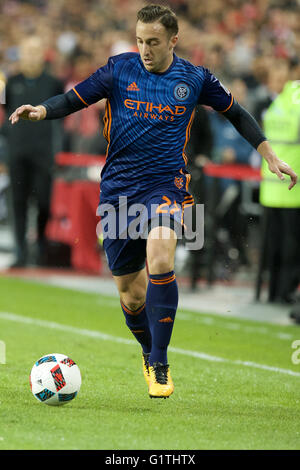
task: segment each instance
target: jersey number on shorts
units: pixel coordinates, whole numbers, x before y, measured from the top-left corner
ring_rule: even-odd
[[[163,196],[162,198],[165,202],[161,204],[157,207],[156,212],[158,214],[168,214],[172,215],[176,212],[180,211],[181,209],[178,205],[175,199],[173,202],[173,205],[172,202],[167,196]]]

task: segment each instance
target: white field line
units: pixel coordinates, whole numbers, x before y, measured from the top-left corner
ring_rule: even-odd
[[[123,338],[100,332],[100,331],[84,329],[49,321],[27,317],[7,312],[0,312],[0,319],[23,324],[31,325],[58,330],[66,332],[80,335],[97,339],[136,346],[137,342],[134,340]],[[192,351],[174,347],[169,347],[168,350],[175,353],[208,361],[223,363],[258,369],[298,377],[300,377],[300,372],[296,372],[291,370],[270,366],[249,361],[233,360],[210,355],[202,352]]]
[[[209,325],[217,327],[223,329],[239,331],[247,333],[259,334],[266,335],[270,337],[274,337],[281,340],[286,340],[290,341],[295,337],[289,333],[279,332],[275,332],[270,329],[266,326],[257,326],[243,325],[239,323],[233,322],[229,320],[223,321],[220,319],[216,319],[196,313],[186,313],[178,311],[176,315],[176,319],[186,321],[192,321],[197,323]]]

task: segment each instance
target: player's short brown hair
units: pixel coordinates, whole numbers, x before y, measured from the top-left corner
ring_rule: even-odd
[[[151,4],[144,7],[138,11],[137,16],[137,20],[146,23],[150,23],[158,21],[163,25],[171,36],[176,35],[179,29],[178,26],[178,21],[176,15],[170,7],[160,5],[156,4]]]

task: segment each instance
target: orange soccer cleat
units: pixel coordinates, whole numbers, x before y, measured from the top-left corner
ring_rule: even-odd
[[[168,398],[172,394],[174,390],[174,385],[170,373],[169,366],[168,364],[164,365],[156,361],[153,365],[149,367],[150,377],[149,394],[150,398]]]

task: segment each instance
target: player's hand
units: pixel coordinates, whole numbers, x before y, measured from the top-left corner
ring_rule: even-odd
[[[19,120],[20,119],[32,121],[39,121],[45,119],[46,115],[46,110],[44,106],[38,106],[34,107],[34,106],[27,104],[29,105],[23,105],[18,108],[13,112],[9,118],[9,122],[10,121],[12,125],[18,122]]]
[[[267,160],[268,164],[269,170],[277,175],[279,179],[284,180],[284,174],[290,176],[291,182],[288,189],[290,190],[294,187],[297,182],[297,175],[289,165],[275,156],[271,157],[273,158]]]
[[[289,175],[291,182],[288,188],[290,191],[294,187],[297,182],[297,175],[289,165],[283,161],[279,159],[273,150],[269,142],[265,139],[257,148],[257,150],[262,156],[267,161],[269,169],[272,173],[276,174],[280,180],[284,180],[284,174]]]

